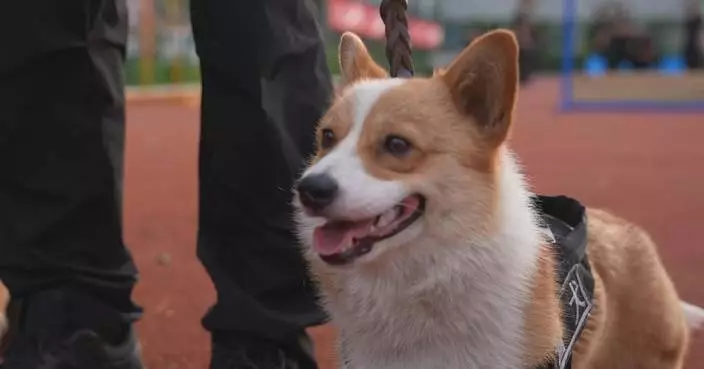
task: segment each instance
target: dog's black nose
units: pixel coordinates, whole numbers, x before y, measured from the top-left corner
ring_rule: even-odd
[[[313,174],[304,177],[299,182],[297,188],[301,203],[306,207],[312,210],[318,211],[323,209],[333,202],[338,192],[338,184],[332,177],[326,174]]]

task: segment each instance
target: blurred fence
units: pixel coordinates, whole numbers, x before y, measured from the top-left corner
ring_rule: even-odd
[[[194,83],[199,79],[198,64],[189,22],[188,0],[127,0],[130,12],[130,36],[127,60],[127,80],[129,85],[152,85]],[[422,18],[428,14],[419,14],[416,9],[409,9],[414,43],[414,60],[419,73],[428,73],[435,67],[442,66],[464,47],[473,35],[498,27],[510,26],[513,6],[504,6],[504,18],[495,19],[488,16],[459,19],[441,15],[442,21]],[[378,18],[378,0],[316,0],[317,5],[321,7],[321,22],[326,40],[329,65],[333,73],[337,72],[336,52],[339,33],[344,30],[351,30],[367,38],[367,44],[377,60],[381,61],[385,59],[383,48],[383,25]],[[562,65],[563,51],[562,18],[536,17],[535,22],[539,47],[535,69],[547,71],[558,71]],[[664,18],[636,17],[636,22],[646,28],[653,37],[657,51],[664,54],[675,54],[681,51],[683,33],[682,20],[673,15]],[[573,55],[576,64],[580,65],[589,52],[590,30],[594,21],[591,12],[585,12],[583,17],[574,20],[576,28]],[[463,7],[471,8],[485,0],[465,0]],[[453,4],[454,0],[437,0],[437,6]],[[680,1],[670,6],[677,9],[673,14],[682,13]],[[460,9],[449,9],[458,14]],[[236,1],[260,1],[256,0],[231,0]],[[546,0],[537,3],[550,3]],[[578,0],[582,3],[588,0]]]
[[[199,80],[198,61],[190,28],[188,0],[128,0],[130,27],[127,58],[127,81],[129,85],[156,85],[193,83]],[[328,62],[332,72],[337,73],[336,53],[339,34],[343,31],[353,31],[366,38],[373,54],[381,60],[384,56],[383,49],[384,29],[379,14],[378,6],[379,0],[317,0],[316,5],[320,7],[320,21],[327,45]],[[433,68],[425,61],[429,52],[441,45],[444,35],[442,25],[429,19],[418,17],[416,8],[410,8],[409,27],[413,38],[417,67],[420,72]],[[234,1],[260,1],[258,0],[230,0]]]
[[[126,68],[126,76],[128,85],[178,84],[197,82],[199,78],[198,69],[198,62],[194,47],[189,18],[188,0],[128,0],[129,18],[129,35]]]
[[[564,27],[562,21],[546,20],[538,20],[534,23],[539,49],[536,58],[536,69],[547,71],[559,71],[562,64]],[[466,46],[470,38],[487,31],[499,27],[512,27],[511,21],[484,21],[456,22],[445,22],[446,38],[444,46],[445,52],[437,53],[435,64],[442,65],[452,59],[462,48]],[[684,31],[682,20],[651,20],[635,19],[636,23],[644,28],[648,34],[652,35],[655,49],[661,54],[677,54],[682,52]],[[591,41],[594,36],[593,32],[594,20],[584,20],[574,22],[575,29],[572,54],[576,64],[581,65],[586,57],[590,52]]]

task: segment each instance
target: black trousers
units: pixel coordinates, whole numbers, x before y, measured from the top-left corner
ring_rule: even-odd
[[[122,239],[120,207],[124,132],[124,96],[123,65],[126,37],[126,9],[124,0],[25,0],[0,4],[0,222],[0,277],[16,298],[38,290],[63,286],[79,288],[99,297],[121,311],[126,321],[138,319],[141,309],[130,300],[138,272]],[[203,93],[201,126],[198,254],[217,288],[217,300],[204,319],[204,326],[211,331],[235,331],[275,339],[323,321],[325,315],[316,307],[314,288],[308,279],[291,229],[290,186],[312,148],[314,126],[328,103],[332,88],[320,34],[311,8],[302,0],[192,0],[191,14],[203,78]]]

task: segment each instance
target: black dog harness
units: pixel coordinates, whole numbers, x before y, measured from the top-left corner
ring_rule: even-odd
[[[565,196],[537,196],[535,200],[536,208],[540,212],[547,232],[557,253],[558,259],[558,281],[561,287],[559,294],[563,312],[563,321],[564,333],[563,342],[556,349],[555,357],[534,369],[570,369],[572,360],[572,350],[587,321],[593,306],[594,281],[588,259],[586,255],[587,235],[587,228],[585,207],[576,200]]]

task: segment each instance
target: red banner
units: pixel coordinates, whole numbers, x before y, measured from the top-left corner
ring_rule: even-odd
[[[364,2],[352,0],[328,0],[328,10],[327,14],[329,27],[333,30],[339,32],[350,31],[366,38],[381,40],[385,37],[385,29],[384,24],[380,17],[378,7],[372,5]],[[444,30],[441,24],[413,17],[409,17],[408,22],[412,45],[414,48],[427,50],[436,48],[442,44],[444,37]]]

